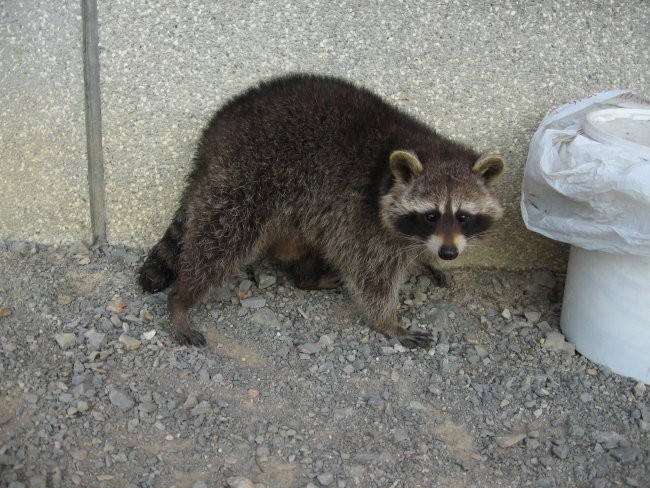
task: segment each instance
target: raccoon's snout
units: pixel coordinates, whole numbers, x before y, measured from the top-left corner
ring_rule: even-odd
[[[459,252],[457,247],[453,245],[443,245],[438,249],[438,254],[441,259],[448,260],[453,260],[458,256]]]

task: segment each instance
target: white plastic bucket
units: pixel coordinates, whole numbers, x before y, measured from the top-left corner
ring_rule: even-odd
[[[567,339],[575,344],[578,351],[592,361],[607,367],[614,372],[650,384],[650,257],[616,254],[584,249],[572,245],[569,258],[561,318],[561,328]]]
[[[615,108],[599,110],[589,113],[586,117],[583,129],[587,135],[598,142],[623,148],[627,150],[634,151],[645,157],[650,156],[650,109],[633,109]]]

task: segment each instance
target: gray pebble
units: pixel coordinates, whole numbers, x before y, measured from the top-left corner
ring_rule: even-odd
[[[612,449],[608,452],[618,461],[624,464],[633,462],[642,455],[641,449],[635,446],[631,446],[627,447],[621,447]]]
[[[32,476],[30,479],[29,486],[31,488],[46,488],[47,484],[46,481],[47,481],[45,476],[37,475],[36,476]]]
[[[317,479],[319,483],[323,486],[329,486],[333,483],[334,479],[334,477],[333,473],[329,472],[325,472],[318,475],[317,474]]]
[[[249,291],[252,286],[253,282],[248,279],[245,279],[240,282],[238,287],[239,289],[240,290],[244,292]]]
[[[267,327],[279,327],[280,325],[279,321],[275,313],[270,309],[266,307],[262,307],[255,311],[250,319],[256,324]]]
[[[575,344],[566,341],[564,335],[558,332],[548,332],[546,335],[545,340],[542,346],[544,349],[555,352],[566,353],[571,355],[575,354]]]
[[[266,299],[261,297],[252,297],[241,300],[241,303],[242,307],[252,309],[264,307],[266,303]]]
[[[54,336],[55,340],[61,349],[66,350],[76,345],[77,336],[73,333],[59,333]]]
[[[433,324],[433,326],[445,328],[449,326],[449,317],[447,311],[440,309],[438,309],[426,315],[424,319],[425,323]]]
[[[568,446],[564,445],[557,445],[552,447],[551,451],[554,455],[560,459],[566,459],[568,455],[569,451],[569,450]]]
[[[517,444],[526,438],[526,433],[512,433],[504,435],[495,437],[495,441],[499,447],[504,448],[508,448],[513,446]]]
[[[102,348],[106,343],[107,339],[106,333],[98,332],[94,330],[89,330],[83,335],[86,339],[87,344],[89,351],[96,351]]]
[[[595,435],[595,441],[599,443],[603,448],[607,450],[612,449],[626,443],[627,441],[625,437],[614,431],[610,431],[606,432],[600,432]]]
[[[124,345],[125,350],[130,351],[137,349],[141,345],[141,341],[126,334],[122,334],[118,339],[120,343]]]
[[[38,399],[38,395],[31,393],[29,393],[24,395],[24,398],[26,402],[33,405],[37,403]]]
[[[257,285],[259,289],[264,289],[269,287],[275,284],[276,282],[276,277],[270,274],[265,274],[261,273],[257,275],[256,274],[256,279]]]
[[[249,479],[242,476],[235,476],[227,479],[228,487],[231,488],[254,488],[253,482]]]
[[[131,409],[135,404],[133,399],[128,394],[121,390],[117,389],[112,389],[109,394],[109,398],[112,404],[122,411],[127,411]]]
[[[197,417],[195,416],[205,415],[212,412],[212,408],[209,402],[205,400],[203,401],[202,401],[194,407],[191,411],[191,415]]]
[[[298,349],[301,353],[306,354],[315,354],[320,352],[322,348],[321,344],[317,343],[306,343],[299,346]]]
[[[540,312],[534,311],[528,311],[524,313],[525,318],[531,323],[533,324],[537,324],[540,320],[541,316]]]

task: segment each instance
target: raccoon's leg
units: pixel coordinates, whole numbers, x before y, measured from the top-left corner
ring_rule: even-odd
[[[385,266],[381,271],[385,278],[380,277],[376,272],[372,275],[365,272],[365,280],[363,275],[350,277],[349,282],[353,293],[357,295],[365,312],[372,322],[374,328],[388,338],[396,338],[404,347],[411,348],[419,347],[429,348],[432,338],[429,332],[410,331],[398,325],[397,313],[399,286],[402,281],[402,274],[397,271],[391,275],[388,271],[389,267]]]
[[[432,278],[434,283],[439,287],[448,287],[449,283],[446,274],[442,269],[435,265],[431,263],[432,264],[426,264],[425,266]]]
[[[411,266],[411,273],[417,276],[418,275],[426,273],[430,276],[434,284],[439,287],[448,287],[448,281],[445,273],[437,264],[437,256],[427,252],[422,254],[420,258],[416,259]]]
[[[340,283],[340,279],[338,275],[325,260],[322,256],[314,252],[310,252],[292,264],[289,269],[293,276],[297,287],[302,289],[309,290],[327,289],[336,288]]]
[[[184,221],[184,214],[180,208],[176,213],[174,219],[166,231],[162,239],[152,248],[139,272],[138,279],[143,291],[152,293],[161,291],[168,287],[176,277],[178,268],[178,260],[181,252],[183,236],[185,228]]]
[[[203,223],[188,222],[180,258],[177,276],[170,289],[167,305],[176,340],[181,344],[204,346],[207,342],[204,335],[191,327],[188,314],[190,308],[214,285],[219,285],[239,268],[255,260],[261,252],[261,238],[254,223],[244,221],[246,216],[239,214],[240,221],[232,219],[231,212],[224,211],[224,219],[216,216]]]

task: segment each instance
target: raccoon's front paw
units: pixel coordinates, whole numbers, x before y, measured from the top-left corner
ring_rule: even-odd
[[[408,349],[421,348],[427,349],[431,346],[432,338],[431,333],[424,331],[409,331],[399,326],[396,337],[400,344]]]
[[[186,331],[175,331],[174,336],[175,340],[181,345],[186,345],[190,346],[201,347],[206,346],[207,341],[203,333],[194,329],[190,329]]]
[[[445,273],[439,268],[435,266],[431,265],[426,265],[426,269],[427,268],[435,285],[439,287],[448,287],[449,283]]]

